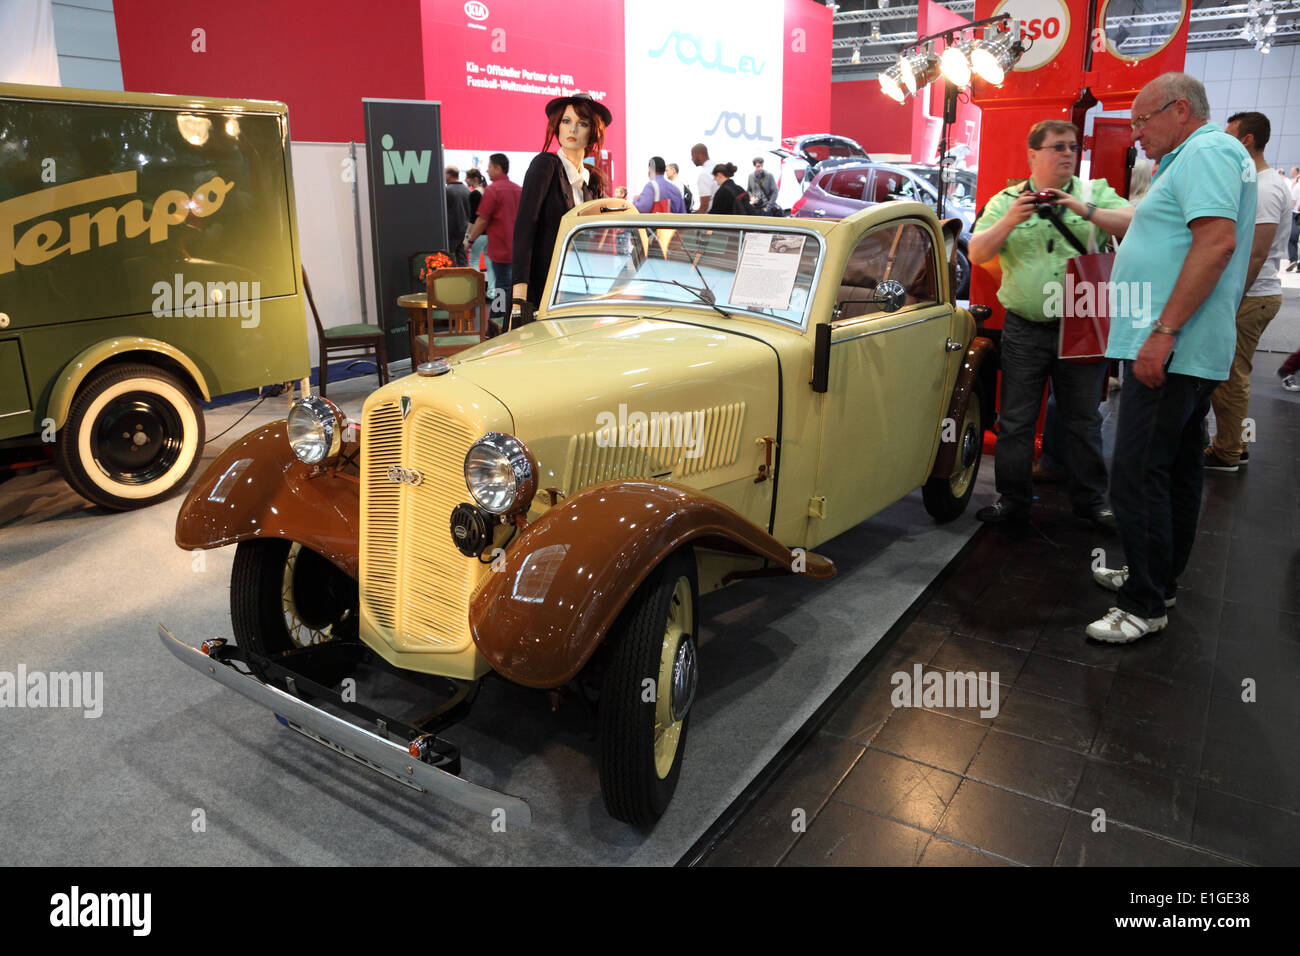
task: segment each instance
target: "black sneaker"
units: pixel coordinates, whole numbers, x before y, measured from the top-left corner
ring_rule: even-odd
[[[1249,459],[1249,452],[1246,450],[1244,448],[1240,455],[1239,460],[1239,465],[1244,465],[1248,463]]]
[[[1217,455],[1212,448],[1207,448],[1204,453],[1204,470],[1213,471],[1234,473],[1239,470],[1238,464],[1232,464]]]
[[[1088,521],[1099,530],[1112,534],[1117,532],[1116,520],[1112,509],[1105,505],[1100,505],[1090,509],[1076,509],[1074,512],[1076,516]]]
[[[1030,509],[1026,506],[1010,504],[1005,498],[1001,498],[994,504],[980,509],[976,514],[977,519],[987,524],[1024,523],[1028,521]]]

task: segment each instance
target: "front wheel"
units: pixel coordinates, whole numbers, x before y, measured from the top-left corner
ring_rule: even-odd
[[[983,432],[982,417],[983,385],[977,381],[968,399],[963,419],[955,435],[958,446],[956,459],[951,475],[945,478],[931,477],[922,488],[924,504],[928,513],[940,522],[953,520],[963,513],[970,499],[978,473],[983,449]]]
[[[191,390],[171,373],[145,364],[107,367],[91,377],[77,393],[56,446],[55,461],[66,482],[83,497],[108,509],[127,510],[153,504],[182,486],[198,467],[204,442],[204,415]]]
[[[675,552],[644,581],[618,619],[609,636],[610,654],[599,703],[600,778],[603,803],[611,816],[640,828],[649,828],[663,815],[675,790],[680,773],[689,716],[697,684],[697,584],[694,558],[689,550]]]
[[[237,646],[261,656],[269,656],[327,641],[356,639],[359,595],[356,582],[322,556],[296,542],[273,538],[242,541],[237,547],[232,570],[230,599],[232,626]]]

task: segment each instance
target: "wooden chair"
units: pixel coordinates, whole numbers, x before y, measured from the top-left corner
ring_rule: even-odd
[[[377,368],[380,387],[388,382],[385,332],[379,327],[364,323],[358,323],[325,328],[319,316],[304,267],[302,274],[303,285],[317,330],[320,359],[319,394],[326,398],[329,356],[359,358],[374,355]]]
[[[427,277],[426,288],[428,305],[422,321],[410,323],[409,333],[413,368],[433,358],[449,356],[484,341],[487,336],[488,310],[486,296],[486,279],[477,269],[466,267],[453,267],[436,270]],[[443,335],[436,330],[439,323],[445,323],[448,331]]]

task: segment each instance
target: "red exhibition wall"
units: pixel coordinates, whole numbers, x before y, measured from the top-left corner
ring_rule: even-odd
[[[424,99],[420,0],[384,0],[381,16],[342,0],[223,0],[219,5],[189,0],[116,0],[113,6],[125,90],[279,100],[289,105],[292,138],[297,141],[363,141],[362,98]]]
[[[836,81],[831,84],[831,120],[830,131],[850,137],[858,142],[870,153],[911,155],[912,110],[895,102],[884,95],[877,80]]]
[[[543,107],[550,98],[579,91],[588,92],[608,107],[615,118],[605,137],[605,148],[623,158],[627,115],[624,106],[624,4],[607,0],[565,0],[559,15],[556,4],[531,0],[494,0],[476,5],[458,0],[420,0],[424,50],[423,97],[442,103],[443,145],[449,149],[496,149],[535,153],[543,148],[546,120]]]
[[[826,6],[813,0],[785,0],[785,48],[783,68],[782,115],[781,137],[797,136],[802,134],[838,131],[831,123],[833,117],[831,67],[832,13]],[[744,4],[737,8],[736,15],[744,16]]]

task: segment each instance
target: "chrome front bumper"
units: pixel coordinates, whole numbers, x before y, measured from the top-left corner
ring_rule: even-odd
[[[502,813],[507,826],[531,826],[531,812],[527,803],[520,798],[487,789],[411,756],[406,748],[385,737],[331,714],[208,655],[178,639],[160,624],[159,636],[164,646],[183,663],[272,711],[283,724],[316,741],[414,789],[495,818]]]

